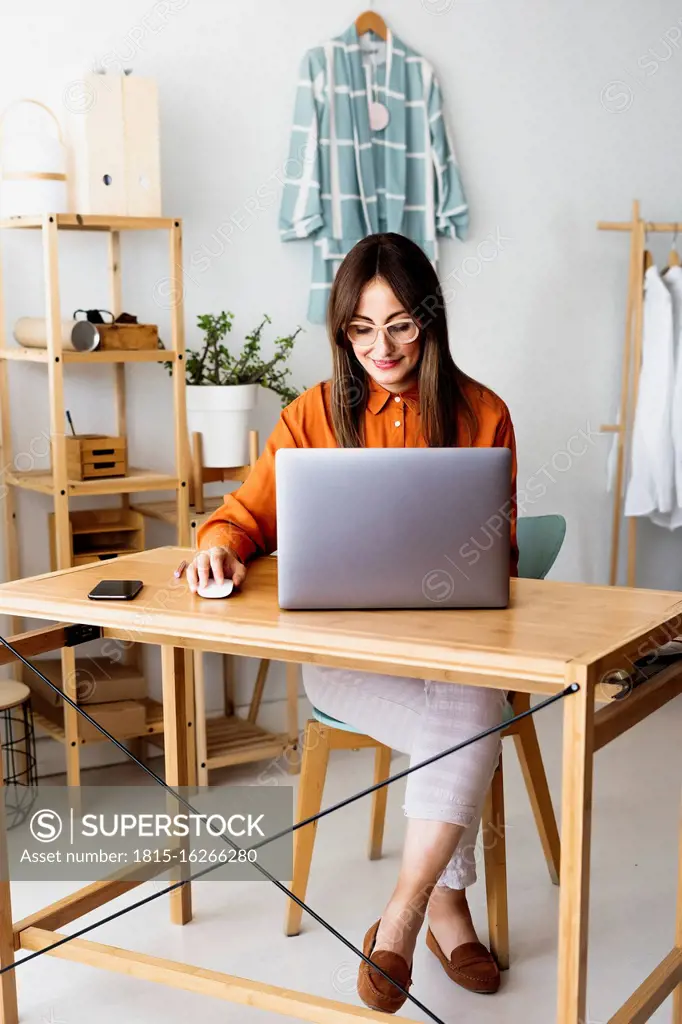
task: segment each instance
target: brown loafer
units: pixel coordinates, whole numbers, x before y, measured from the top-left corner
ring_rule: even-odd
[[[469,942],[456,947],[447,959],[429,927],[426,937],[427,946],[439,960],[448,977],[454,982],[469,991],[481,994],[495,994],[500,986],[500,972],[495,959],[481,942]]]
[[[396,1013],[403,1005],[407,997],[378,972],[374,970],[363,960],[358,971],[357,992],[363,1003],[371,1009],[387,1013]],[[375,963],[404,989],[408,990],[412,983],[411,969],[402,957],[389,951],[380,950],[373,954],[380,919],[367,931],[363,944],[363,953]]]

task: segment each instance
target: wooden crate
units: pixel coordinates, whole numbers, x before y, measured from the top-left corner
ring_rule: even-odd
[[[71,511],[69,515],[71,560],[73,565],[78,565],[110,559],[120,555],[145,550],[144,517],[140,512],[126,508],[108,508],[102,509]],[[49,514],[49,531],[51,566],[53,571],[57,569],[55,515]]]
[[[125,476],[127,471],[127,439],[123,436],[112,436],[93,434],[66,436],[67,474],[69,480],[84,480],[105,477]]]
[[[147,731],[147,715],[145,701],[121,701],[87,706],[87,713],[118,739],[144,735]],[[32,690],[32,705],[36,713],[55,726],[61,726],[63,719],[63,708],[54,706]],[[104,741],[105,739],[95,727],[79,716],[78,721],[78,735],[82,742]]]
[[[120,701],[141,701],[147,696],[147,683],[141,671],[133,664],[121,663],[105,657],[84,657],[75,659],[75,674],[76,698],[81,705],[109,704]],[[58,694],[33,672],[22,666],[22,679],[43,701],[55,707],[63,707],[61,692],[63,688],[61,658],[35,659],[35,667],[60,689]]]
[[[159,346],[158,326],[154,324],[137,324],[114,323],[96,325],[100,340],[96,351],[127,350],[156,350]]]

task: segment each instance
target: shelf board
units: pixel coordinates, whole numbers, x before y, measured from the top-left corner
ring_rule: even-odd
[[[114,545],[104,546],[100,548],[89,550],[78,550],[73,552],[74,565],[79,564],[85,564],[115,557],[129,554],[140,553],[143,549],[139,547],[126,547],[120,545]],[[83,563],[82,559],[87,559],[87,562]],[[82,561],[76,561],[77,559]]]
[[[72,213],[61,213],[51,215],[19,216],[0,220],[0,228],[7,228],[16,229],[20,228],[37,229],[42,228],[43,223],[47,216],[53,217],[59,229],[69,230],[102,231],[141,230],[168,230],[176,224],[180,227],[182,222],[179,218],[119,216],[103,215],[83,215]]]
[[[86,352],[77,352],[63,349],[61,357],[65,363],[73,363],[97,365],[106,364],[133,363],[159,363],[169,361],[175,361],[177,354],[173,351],[157,349],[153,350],[114,350]],[[48,353],[46,349],[31,349],[18,346],[0,350],[0,359],[48,364]]]
[[[144,704],[146,713],[146,731],[141,734],[137,731],[132,734],[120,733],[116,735],[116,739],[123,740],[136,738],[140,736],[154,736],[163,732],[163,704],[150,698],[145,698],[138,703]],[[64,724],[53,720],[34,710],[33,715],[34,724],[52,738],[63,744],[65,740]],[[98,739],[81,740],[81,745],[97,742],[106,742],[105,736]]]
[[[281,756],[288,747],[290,742],[286,734],[269,733],[263,728],[237,716],[221,716],[206,719],[207,739],[207,756],[206,767],[210,769],[265,760]],[[163,747],[163,735],[158,734],[149,738],[150,742],[158,747]]]
[[[287,735],[270,733],[261,727],[236,716],[207,718],[207,765],[209,769],[257,761],[280,756],[290,744]]]
[[[72,535],[75,537],[84,535],[105,534],[113,532],[119,533],[124,532],[137,532],[141,527],[136,524],[130,524],[123,522],[117,522],[113,520],[107,524],[93,525],[89,527],[85,526],[75,526],[72,521],[71,529]]]
[[[149,350],[113,350],[86,352],[63,351],[62,355],[65,363],[94,364],[92,365],[119,363],[157,363],[176,360],[176,352],[159,349],[151,349]]]
[[[163,490],[172,490],[177,488],[177,477],[167,474],[155,473],[145,469],[129,468],[128,475],[117,477],[102,477],[89,480],[69,480],[67,486],[70,495],[87,495],[98,494],[103,495],[126,494],[144,491]],[[24,472],[7,472],[5,481],[13,486],[46,494],[53,495],[55,491],[52,471],[48,470],[33,470]]]
[[[177,502],[171,501],[148,502],[131,504],[131,509],[151,518],[165,522],[177,527]],[[199,515],[192,506],[189,510],[189,524],[198,526],[203,522],[218,508],[223,504],[224,500],[221,496],[208,498],[204,500],[205,511]]]
[[[15,347],[0,349],[0,359],[29,362],[47,363],[48,359],[48,354],[46,349],[35,348],[35,349],[17,346]]]

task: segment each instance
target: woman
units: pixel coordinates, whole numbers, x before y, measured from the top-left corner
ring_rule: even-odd
[[[417,245],[398,234],[377,234],[360,241],[342,261],[331,291],[327,321],[333,356],[333,378],[307,391],[286,408],[249,478],[199,530],[199,553],[188,569],[188,583],[193,592],[210,577],[243,583],[248,559],[276,550],[274,455],[280,447],[382,447],[500,446],[512,449],[512,493],[515,499],[516,473],[514,432],[507,407],[492,391],[463,374],[452,361],[440,284],[428,259]],[[495,734],[408,776],[405,799],[406,837],[398,883],[379,921],[367,931],[363,951],[405,989],[410,986],[413,952],[424,917],[428,915],[427,944],[452,980],[473,991],[492,993],[499,987],[499,971],[493,958],[476,937],[464,889],[475,881],[475,846],[482,805],[499,756],[499,736]],[[407,754],[415,764],[501,722],[505,697],[500,690],[385,676],[305,665],[302,674],[308,697],[318,709]],[[406,1000],[400,990],[362,962],[357,990],[368,1007],[394,1013]],[[513,504],[511,575],[517,575],[515,500]]]

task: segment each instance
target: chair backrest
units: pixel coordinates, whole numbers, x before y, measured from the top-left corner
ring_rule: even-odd
[[[519,561],[518,576],[523,578],[544,579],[552,567],[562,546],[566,531],[566,520],[562,515],[527,516],[519,517],[517,521],[517,538],[519,549]]]

